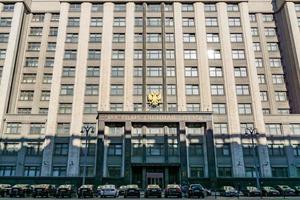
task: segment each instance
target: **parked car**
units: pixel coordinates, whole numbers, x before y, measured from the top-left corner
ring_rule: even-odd
[[[300,195],[300,186],[294,186],[295,191],[296,195]]]
[[[277,189],[280,193],[281,195],[288,196],[292,196],[296,195],[295,190],[290,187],[287,185],[278,185],[274,188]]]
[[[239,193],[234,187],[230,186],[224,186],[222,187],[221,187],[220,191],[220,195],[222,196],[231,197],[235,197],[239,196]]]
[[[252,186],[248,186],[242,191],[245,196],[261,196],[261,190],[260,190],[256,187]]]
[[[94,196],[94,191],[95,193],[94,186],[92,185],[83,185],[79,187],[77,191],[78,198],[82,198],[89,197],[93,198]]]
[[[0,184],[0,196],[3,197],[10,195],[9,194],[10,188],[11,190],[11,185],[9,184]]]
[[[162,191],[160,187],[158,186],[160,185],[156,185],[152,184],[153,185],[148,185],[145,192],[145,198],[151,197],[155,197],[160,198],[162,197]]]
[[[279,196],[280,194],[280,192],[274,188],[269,186],[264,186],[263,188],[262,186],[262,191],[261,191],[263,196]]]
[[[118,191],[115,186],[116,185],[104,185],[103,187],[102,185],[101,192],[100,196],[103,197],[116,197],[114,198],[118,197]]]
[[[175,197],[182,198],[182,192],[180,186],[176,184],[171,184],[167,185],[167,186],[165,190],[165,196],[166,198],[171,197]]]
[[[102,192],[102,189],[103,185],[99,185],[96,190],[96,193],[97,197],[100,197]]]
[[[31,186],[32,192],[32,196],[33,198],[40,197],[48,197],[52,196],[51,197],[55,196],[55,194],[56,190],[54,185],[46,184],[40,184],[38,185],[33,185]]]
[[[119,187],[119,196],[124,196],[126,188],[126,187],[127,186],[123,185]]]
[[[124,197],[125,198],[131,197],[135,197],[140,198],[140,190],[137,185],[127,185],[125,190]]]
[[[65,185],[61,185],[57,188],[56,195],[57,198],[61,197],[64,198],[62,197],[67,197],[71,198],[75,196],[76,196],[76,187],[75,189],[74,185],[67,184]]]
[[[23,198],[30,195],[31,191],[30,185],[26,184],[17,184],[15,185],[11,188],[9,196],[12,197],[23,197]]]
[[[206,192],[205,188],[200,184],[191,184],[188,190],[188,196],[189,198],[194,197],[199,197],[203,198],[207,195]]]

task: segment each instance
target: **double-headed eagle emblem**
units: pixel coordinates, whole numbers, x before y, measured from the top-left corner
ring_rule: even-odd
[[[147,100],[150,106],[155,107],[157,107],[161,102],[161,94],[158,92],[152,92],[147,95]]]

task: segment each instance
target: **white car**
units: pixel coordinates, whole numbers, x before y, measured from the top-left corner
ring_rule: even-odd
[[[103,187],[102,185],[101,192],[101,197],[118,197],[118,191],[115,186],[116,185],[104,185]]]

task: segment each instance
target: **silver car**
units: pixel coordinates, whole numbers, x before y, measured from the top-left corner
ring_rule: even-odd
[[[116,185],[104,185],[103,187],[102,185],[101,192],[101,197],[118,197],[118,191],[115,186]]]

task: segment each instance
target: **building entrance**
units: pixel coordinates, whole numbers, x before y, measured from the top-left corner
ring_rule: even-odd
[[[163,187],[163,180],[164,174],[162,173],[157,173],[147,172],[146,175],[147,181],[147,185],[153,184],[160,185],[158,186]]]

